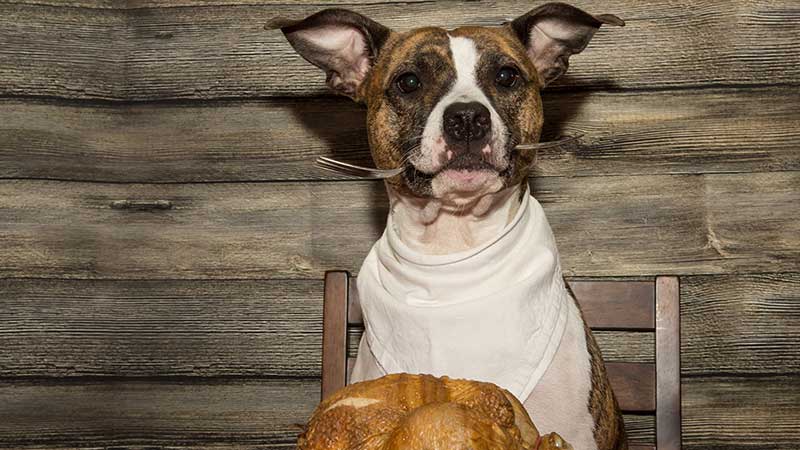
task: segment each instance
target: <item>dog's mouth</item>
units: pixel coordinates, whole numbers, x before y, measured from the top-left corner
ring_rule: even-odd
[[[439,174],[448,170],[470,171],[485,170],[493,170],[500,173],[505,168],[506,164],[502,163],[502,167],[497,167],[497,161],[493,161],[492,153],[494,152],[488,144],[480,148],[467,149],[458,147],[446,147],[438,157],[438,163],[436,168],[432,170],[429,168],[423,169],[417,168],[415,162],[406,158],[404,162],[406,167],[410,167],[430,177],[434,177]],[[510,158],[514,158],[514,152],[513,147],[506,149],[504,153]]]
[[[461,195],[470,196],[505,185],[514,168],[516,152],[509,150],[508,157],[508,162],[501,167],[497,167],[484,155],[473,152],[460,154],[454,157],[432,172],[419,170],[413,163],[408,162],[403,176],[405,183],[411,190],[419,195],[438,197],[445,191]]]
[[[472,172],[493,172],[502,177],[506,176],[513,167],[517,152],[512,149],[508,149],[508,163],[502,168],[495,165],[480,155],[473,153],[465,153],[457,156],[447,162],[433,172],[425,172],[416,168],[413,163],[408,163],[406,167],[406,174],[419,178],[432,179],[447,172],[459,172],[463,173]]]
[[[487,170],[492,171],[499,171],[495,166],[484,159],[471,153],[461,155],[453,159],[439,169],[437,173],[441,173],[448,170],[465,172],[463,171],[483,171]]]

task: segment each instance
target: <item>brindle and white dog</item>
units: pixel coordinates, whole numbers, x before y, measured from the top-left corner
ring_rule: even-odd
[[[298,22],[276,18],[270,26],[281,29],[298,53],[327,73],[327,83],[333,90],[366,104],[370,148],[377,168],[405,167],[405,172],[386,181],[391,207],[391,219],[405,246],[424,255],[444,255],[466,251],[488,241],[507,225],[520,206],[535,152],[516,150],[517,144],[538,142],[543,124],[541,89],[567,71],[569,56],[582,51],[601,24],[625,25],[616,15],[592,15],[566,4],[550,2],[500,27],[464,27],[451,30],[429,27],[398,33],[357,13],[340,9],[327,9]],[[623,424],[598,348],[573,299],[560,343],[548,367],[524,403],[538,427],[545,432],[557,431],[578,450],[627,449]],[[362,346],[357,364],[360,378],[374,378],[384,375],[379,365]]]

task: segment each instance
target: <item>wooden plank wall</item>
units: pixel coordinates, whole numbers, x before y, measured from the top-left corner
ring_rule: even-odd
[[[312,169],[310,159],[321,154],[356,162],[368,162],[363,109],[325,93],[322,74],[295,55],[279,33],[262,27],[274,15],[301,17],[331,4],[350,7],[398,29],[421,25],[493,25],[527,11],[538,3],[503,0],[490,1],[354,0],[337,2],[256,0],[3,0],[0,4],[0,446],[40,448],[117,447],[289,448],[319,396],[322,274],[328,268],[355,270],[383,225],[387,202],[380,183],[346,180]],[[551,221],[569,277],[652,277],[660,273],[681,275],[684,449],[800,449],[800,26],[800,5],[794,0],[669,1],[575,0],[575,4],[595,13],[616,13],[627,21],[625,29],[601,30],[585,53],[574,57],[570,73],[545,94],[548,133],[583,131],[585,142],[574,149],[542,153],[532,184]],[[652,358],[652,337],[611,335],[599,339],[608,357]],[[636,440],[653,442],[653,420],[630,415],[627,426]]]

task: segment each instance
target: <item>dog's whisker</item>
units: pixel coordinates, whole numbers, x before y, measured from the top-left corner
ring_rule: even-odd
[[[346,175],[364,178],[389,178],[402,172],[404,167],[392,169],[381,169],[364,167],[346,163],[325,157],[319,157],[316,161],[317,167]]]

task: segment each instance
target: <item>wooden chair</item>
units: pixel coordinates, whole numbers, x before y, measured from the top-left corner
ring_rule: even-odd
[[[592,330],[655,331],[655,364],[616,362],[607,362],[606,366],[612,387],[624,413],[656,414],[656,446],[630,446],[636,450],[676,450],[681,448],[680,355],[679,281],[677,277],[658,277],[653,281],[573,281],[569,283]],[[328,271],[325,277],[323,317],[322,394],[323,398],[346,385],[355,357],[348,357],[348,335],[354,341],[363,325],[355,280],[347,271]]]

